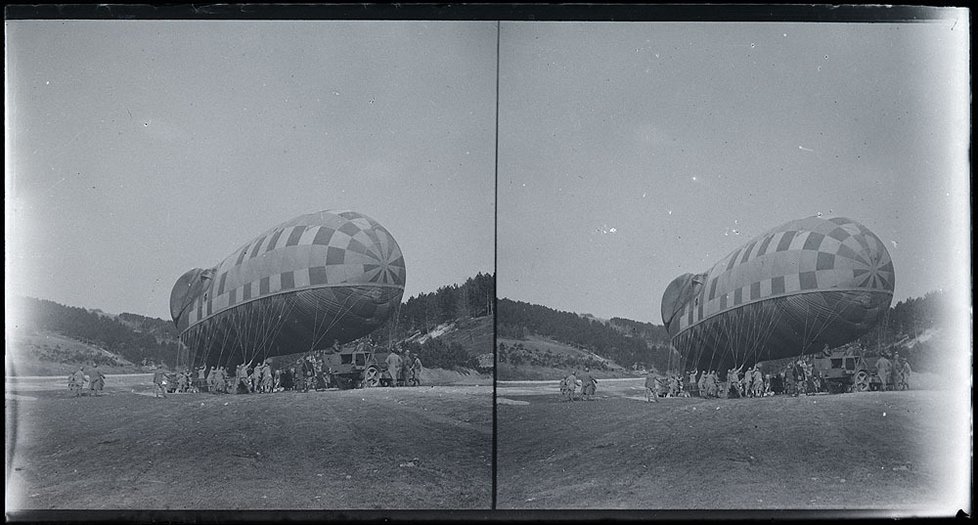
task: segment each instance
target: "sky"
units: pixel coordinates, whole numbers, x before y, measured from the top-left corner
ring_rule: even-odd
[[[30,296],[111,313],[128,312],[169,319],[169,294],[174,283],[187,269],[212,267],[255,236],[298,215],[328,209],[351,209],[376,219],[392,233],[404,254],[407,271],[405,299],[494,269],[496,58],[495,22],[171,21],[10,21],[6,22],[6,295]]]
[[[213,266],[261,232],[300,214],[326,209],[352,209],[373,217],[392,232],[408,263],[405,298],[497,269],[497,295],[605,318],[617,316],[660,324],[659,301],[670,280],[685,272],[701,272],[749,239],[786,221],[817,214],[855,218],[880,236],[888,247],[896,269],[895,302],[939,289],[970,290],[968,21],[952,19],[909,24],[502,22],[499,38],[498,188],[496,184],[496,22],[165,21],[6,21],[6,294],[33,296],[75,306],[168,318],[168,297],[175,279],[191,268]]]
[[[814,23],[502,23],[500,59],[497,295],[602,318],[620,317],[661,324],[660,299],[667,285],[680,274],[702,272],[751,238],[788,221],[813,215],[850,217],[866,226],[885,241],[896,271],[894,303],[938,289],[953,289],[970,304],[970,241],[968,21],[951,19],[922,23],[824,24]]]

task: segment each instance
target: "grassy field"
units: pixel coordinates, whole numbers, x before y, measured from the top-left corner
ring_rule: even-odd
[[[592,401],[563,402],[552,384],[517,383],[498,388],[497,440],[498,454],[498,506],[502,509],[886,509],[908,514],[953,513],[956,502],[967,501],[967,472],[961,469],[970,459],[961,420],[948,417],[957,414],[948,404],[948,391],[919,391],[720,400],[676,397],[646,404],[641,381],[599,382],[599,398]]]
[[[485,386],[442,386],[249,395],[172,394],[165,399],[153,397],[149,375],[108,377],[106,396],[70,398],[61,378],[6,381],[7,509],[487,509],[491,504],[492,387]]]

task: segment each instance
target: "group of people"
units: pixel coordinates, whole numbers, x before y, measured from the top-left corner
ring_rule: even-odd
[[[824,382],[821,372],[818,368],[814,366],[811,356],[807,358],[788,363],[779,373],[778,376],[782,383],[782,389],[783,393],[794,396],[803,395],[812,395],[823,390]]]
[[[892,361],[888,358],[886,354],[881,354],[876,363],[877,374],[880,379],[880,390],[885,391],[889,388],[891,383],[896,390],[908,390],[910,378],[912,373],[912,368],[907,359],[895,352]]]
[[[562,398],[567,401],[572,401],[578,398],[578,392],[582,400],[592,400],[596,390],[597,381],[590,371],[589,367],[585,367],[583,372],[578,378],[578,371],[574,370],[561,380],[560,389]]]
[[[411,353],[409,349],[404,349],[402,358],[399,348],[395,348],[386,358],[387,372],[391,386],[398,386],[399,384],[407,386],[416,386],[420,384],[420,375],[423,369],[423,366],[419,356]]]
[[[87,375],[84,366],[80,366],[78,370],[71,374],[68,379],[68,384],[70,392],[76,397],[81,396],[84,392],[86,383],[88,384],[88,388],[90,395],[99,396],[103,392],[105,381],[105,376],[99,368],[97,363],[93,363],[93,367],[89,368]]]
[[[737,397],[760,397],[773,395],[771,375],[762,374],[758,365],[750,367],[745,372],[742,365],[736,368],[728,369],[725,382],[721,380],[716,370],[689,371],[686,375],[673,375],[661,377],[651,370],[647,373],[645,382],[646,398],[648,402],[656,402],[661,397],[700,397],[704,398]]]
[[[794,396],[814,394],[825,391],[828,387],[821,370],[813,363],[812,355],[789,363],[777,374],[763,374],[757,364],[744,371],[743,365],[727,370],[726,381],[721,381],[716,370],[689,371],[686,376],[678,375],[659,377],[652,371],[648,372],[645,384],[648,402],[655,401],[660,397],[748,398],[772,396],[778,394],[785,394]],[[894,352],[892,361],[886,354],[881,354],[875,365],[881,391],[893,389],[908,390],[912,369],[907,359]]]
[[[674,375],[663,377],[658,377],[651,370],[647,372],[645,383],[646,397],[647,402],[657,402],[659,397],[690,397],[689,390],[685,384],[682,376]]]
[[[250,362],[237,365],[233,377],[229,372],[230,367],[220,366],[202,366],[192,370],[188,369],[179,371],[174,374],[168,374],[161,365],[155,370],[153,380],[156,397],[166,397],[166,393],[196,393],[204,391],[215,393],[263,392],[268,393],[274,390],[276,380],[280,377],[281,371],[272,371],[270,363],[266,360],[253,367]]]
[[[166,390],[171,390],[180,393],[196,393],[202,391],[206,382],[207,367],[202,366],[195,369],[185,369],[177,372],[171,375],[168,381],[172,380],[172,382]]]
[[[307,392],[311,390],[319,391],[339,386],[358,386],[338,384],[343,380],[332,367],[326,354],[330,352],[337,353],[341,350],[337,343],[329,349],[309,353],[282,367],[273,368],[269,360],[265,360],[252,367],[254,360],[234,366],[222,366],[200,367],[193,370],[185,370],[169,375],[162,368],[158,368],[153,377],[157,397],[165,397],[168,392],[198,392],[205,391],[218,394],[257,393],[266,393],[288,391]],[[381,382],[392,386],[407,385],[419,385],[423,365],[419,356],[406,349],[402,352],[399,348],[392,351],[386,358],[387,372]],[[356,350],[366,352],[370,350],[368,341],[359,341]]]

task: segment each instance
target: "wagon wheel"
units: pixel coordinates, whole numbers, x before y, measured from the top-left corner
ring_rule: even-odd
[[[868,373],[864,370],[860,370],[853,375],[853,381],[852,390],[855,392],[865,392],[870,390],[871,386],[871,379]]]
[[[380,383],[380,373],[379,369],[375,366],[369,366],[364,372],[364,376],[363,383],[365,387],[377,387]]]

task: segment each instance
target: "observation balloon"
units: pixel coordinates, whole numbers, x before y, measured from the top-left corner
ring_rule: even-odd
[[[661,308],[663,322],[686,366],[710,370],[725,370],[741,365],[817,352],[826,345],[833,348],[856,339],[871,329],[891,304],[894,287],[894,267],[883,242],[864,226],[848,218],[810,217],[786,223],[751,240],[725,257],[703,274],[686,273],[673,280],[662,295]]]
[[[217,265],[207,269],[193,268],[179,278],[173,288],[170,299],[171,315],[184,344],[191,350],[192,360],[209,364],[247,361],[312,350],[350,341],[368,334],[384,323],[401,301],[405,283],[405,263],[399,247],[389,232],[373,219],[352,211],[323,211],[300,216],[276,226],[246,243]]]

